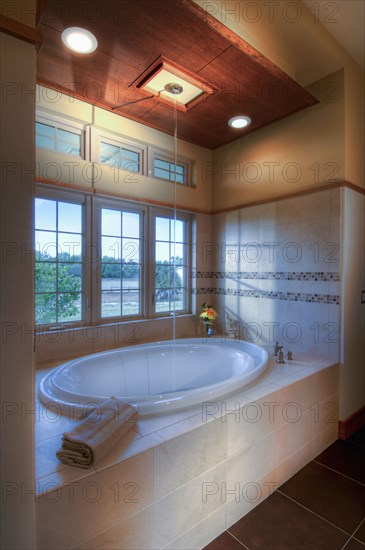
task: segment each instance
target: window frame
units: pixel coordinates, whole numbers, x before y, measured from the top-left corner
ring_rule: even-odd
[[[156,237],[155,230],[155,221],[156,217],[164,217],[170,219],[175,219],[175,210],[162,207],[149,207],[149,249],[148,270],[147,274],[148,278],[148,286],[149,290],[148,297],[148,318],[161,318],[174,315],[174,311],[155,312],[156,289],[155,278],[155,265],[156,267],[155,250]],[[191,213],[180,210],[176,210],[176,219],[186,222],[184,239],[186,239],[187,256],[186,275],[187,284],[186,289],[186,309],[175,311],[175,316],[187,315],[192,313],[192,301],[191,297],[192,291],[192,280],[191,276],[192,256],[192,225],[193,217]]]
[[[155,286],[155,218],[159,216],[174,219],[174,209],[165,207],[153,206],[147,203],[131,201],[118,198],[105,197],[86,192],[62,189],[58,187],[51,188],[48,184],[36,184],[35,198],[80,204],[82,208],[82,286],[81,290],[82,302],[81,312],[83,318],[79,321],[63,321],[52,323],[35,323],[36,331],[67,329],[93,325],[101,325],[142,320],[150,320],[172,316],[173,312],[168,311],[160,312],[154,312]],[[140,314],[136,315],[107,317],[101,317],[101,281],[102,255],[101,240],[102,236],[101,227],[101,208],[112,209],[140,213],[141,265],[141,291]],[[192,235],[194,214],[186,211],[176,210],[176,219],[186,222],[184,240],[186,244],[186,306],[184,310],[176,311],[176,316],[192,314],[192,280],[191,276],[192,256]],[[34,223],[34,243],[36,228]]]
[[[136,174],[142,175],[146,175],[147,155],[147,148],[143,143],[134,141],[117,134],[111,132],[107,132],[101,129],[92,126],[91,131],[91,161],[110,168],[122,170],[132,176]],[[118,166],[105,163],[100,160],[100,156],[101,142],[115,146],[124,149],[140,154],[139,171],[127,170]]]
[[[82,123],[72,122],[70,123],[68,118],[67,120],[57,116],[45,114],[38,111],[36,113],[36,118],[35,122],[49,126],[58,129],[75,134],[80,135],[80,155],[75,155],[61,151],[57,149],[49,149],[36,144],[36,147],[45,151],[66,155],[73,158],[85,159],[85,155],[87,139],[85,127]],[[36,141],[37,132],[35,129],[35,143]]]
[[[176,181],[176,184],[188,187],[193,187],[192,180],[192,171],[193,161],[182,156],[178,155],[175,164],[175,159],[174,154],[169,151],[149,146],[148,151],[148,171],[149,177],[156,179],[163,182],[175,184],[175,179],[170,179],[162,178],[155,175],[155,161],[159,160],[170,163],[170,164],[183,166],[184,170],[184,174],[185,178],[183,183]]]
[[[40,184],[36,186],[35,199],[42,199],[81,205],[82,209],[81,230],[82,241],[81,260],[82,269],[81,286],[81,319],[72,321],[57,321],[53,323],[37,323],[35,318],[35,325],[37,330],[54,330],[62,328],[71,328],[90,324],[91,319],[90,314],[91,308],[90,299],[91,285],[90,272],[85,252],[89,241],[87,217],[91,202],[91,198],[88,194],[70,190],[50,189],[49,186]],[[35,236],[36,226],[34,222],[34,250],[37,252]],[[37,294],[34,288],[34,297]],[[54,294],[59,295],[58,290]]]
[[[97,324],[135,320],[146,319],[146,301],[147,297],[146,286],[146,232],[147,228],[145,223],[147,208],[146,206],[119,199],[107,198],[96,196],[93,199],[92,211],[93,229],[93,244],[98,252],[98,260],[93,267],[93,285],[92,298],[93,308],[92,321]],[[102,253],[101,210],[104,208],[119,211],[131,212],[140,214],[141,263],[141,278],[140,283],[141,287],[140,308],[140,313],[136,315],[125,315],[106,317],[102,317],[101,284]]]

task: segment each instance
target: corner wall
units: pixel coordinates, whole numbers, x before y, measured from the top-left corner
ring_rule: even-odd
[[[0,33],[2,100],[0,105],[1,117],[1,198],[0,202],[2,250],[1,267],[1,390],[2,413],[1,426],[1,485],[2,493],[1,516],[1,548],[19,550],[34,548],[34,460],[33,445],[34,411],[33,332],[34,328],[33,287],[33,207],[34,185],[34,94],[35,84],[36,54],[34,46],[5,34]]]
[[[340,408],[339,415],[341,420],[345,420],[365,405],[365,304],[361,304],[361,291],[365,290],[365,195],[350,189],[342,189],[342,224],[341,231],[342,235],[341,290],[342,297],[341,344],[340,393]]]

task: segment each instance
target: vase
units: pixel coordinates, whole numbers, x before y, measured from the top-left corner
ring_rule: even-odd
[[[206,333],[207,337],[213,336],[215,332],[215,331],[212,325],[208,324],[205,325],[206,329]]]

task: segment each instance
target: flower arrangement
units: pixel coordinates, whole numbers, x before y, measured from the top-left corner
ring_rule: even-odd
[[[207,305],[206,303],[203,303],[201,307],[201,311],[200,318],[204,320],[202,321],[209,324],[211,324],[218,318],[218,314],[211,305]]]
[[[214,334],[214,330],[212,328],[214,321],[218,318],[218,314],[214,308],[210,305],[205,303],[203,303],[201,307],[201,310],[200,317],[203,321],[207,331],[207,334],[210,335]]]

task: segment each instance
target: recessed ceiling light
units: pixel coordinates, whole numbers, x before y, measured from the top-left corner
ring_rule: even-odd
[[[228,122],[229,125],[234,128],[243,128],[247,126],[251,123],[251,119],[247,116],[238,116],[231,118]]]
[[[61,35],[62,40],[65,45],[70,49],[76,52],[84,54],[93,52],[97,47],[98,43],[94,35],[90,32],[84,29],[77,27],[69,27],[64,30]]]

